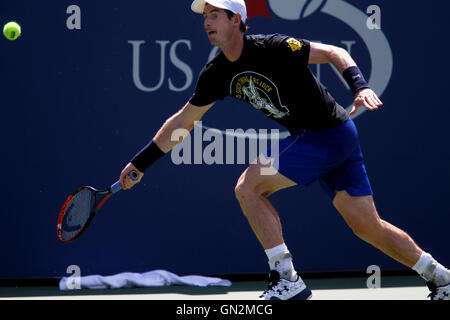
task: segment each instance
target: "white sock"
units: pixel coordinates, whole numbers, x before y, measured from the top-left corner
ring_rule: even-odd
[[[421,256],[417,262],[411,269],[415,270],[424,280],[432,282],[438,286],[447,285],[450,281],[450,271],[440,264],[429,254],[423,251]]]
[[[285,243],[284,243],[275,247],[265,250],[265,252],[269,260],[270,260],[274,257],[282,253],[289,253],[289,251]]]
[[[280,277],[294,282],[297,278],[297,274],[294,268],[291,255],[286,245],[284,243],[278,246],[265,250],[268,260],[270,270],[274,270],[279,271]]]

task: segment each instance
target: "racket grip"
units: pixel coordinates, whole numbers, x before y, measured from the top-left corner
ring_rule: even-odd
[[[137,172],[135,170],[131,170],[133,171],[130,171],[129,175],[130,177],[133,181],[137,180],[139,176]]]
[[[111,192],[114,193],[118,192],[118,191],[122,190],[122,186],[120,182],[121,181],[116,181],[110,188]],[[130,170],[129,177],[134,181],[136,181],[138,178],[139,177],[137,172],[133,170],[131,172]]]

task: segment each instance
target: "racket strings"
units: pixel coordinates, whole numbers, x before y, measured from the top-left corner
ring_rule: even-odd
[[[83,228],[88,221],[91,213],[94,210],[96,201],[96,193],[89,189],[82,189],[74,195],[71,199],[66,205],[65,211],[61,225],[61,233],[60,235],[62,239],[68,240],[72,238],[78,234]]]

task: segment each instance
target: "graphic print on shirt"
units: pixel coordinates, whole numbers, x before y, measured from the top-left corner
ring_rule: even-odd
[[[282,105],[277,87],[275,85],[270,79],[258,73],[250,71],[245,71],[234,76],[230,85],[230,94],[231,96],[244,101],[248,103],[257,109],[263,112],[267,115],[274,118],[279,119],[289,115],[289,109],[285,106]]]

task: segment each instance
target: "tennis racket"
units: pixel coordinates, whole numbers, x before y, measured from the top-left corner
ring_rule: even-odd
[[[98,190],[92,187],[88,186],[81,187],[71,194],[68,197],[64,203],[58,217],[57,226],[57,235],[60,240],[64,242],[72,241],[76,239],[84,232],[91,222],[97,212],[104,204],[109,197],[122,189],[121,181],[117,181],[107,189],[103,190]],[[138,180],[138,174],[134,170],[129,173],[130,178],[133,180]]]

